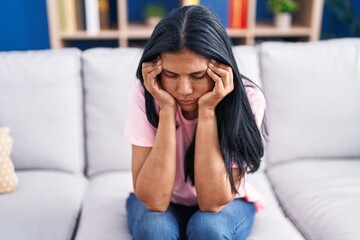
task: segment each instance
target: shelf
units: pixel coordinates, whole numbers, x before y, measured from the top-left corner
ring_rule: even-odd
[[[151,35],[154,29],[154,27],[143,24],[130,23],[125,30],[119,31],[116,30],[102,31],[96,34],[90,34],[85,31],[69,32],[60,32],[60,38],[63,40],[116,40],[120,38],[135,39],[148,39]],[[226,29],[230,37],[247,37],[247,29]]]
[[[60,38],[63,40],[117,40],[119,37],[119,31],[115,30],[111,30],[107,31],[102,31],[96,34],[90,34],[85,31],[69,32],[64,32],[60,33]]]
[[[230,37],[246,37],[248,34],[248,30],[246,29],[226,29],[229,36]]]
[[[121,35],[125,35],[127,37],[131,39],[146,39],[150,37],[154,29],[154,27],[143,24],[136,24],[132,23],[127,26],[127,30],[120,33]],[[230,37],[246,37],[247,35],[247,30],[245,29],[227,29],[227,31]]]
[[[285,29],[276,28],[276,27],[271,24],[273,23],[256,23],[256,25],[253,31],[255,36],[268,37],[290,37],[305,36],[309,36],[312,30],[308,27],[306,27],[294,24],[291,28]]]
[[[132,39],[145,39],[150,38],[151,35],[154,28],[153,26],[149,26],[144,24],[138,24],[130,23],[127,27],[127,29],[123,34]]]
[[[280,29],[275,27],[269,22],[258,22],[256,18],[256,8],[257,0],[248,0],[248,14],[247,19],[248,27],[244,29],[227,29],[228,34],[233,43],[240,44],[252,45],[256,43],[256,38],[281,38],[285,37],[296,38],[302,41],[314,41],[318,40],[321,27],[321,23],[324,0],[298,0],[299,6],[299,11],[295,14],[293,19],[295,24],[290,29]],[[148,25],[128,22],[127,4],[128,0],[117,0],[117,5],[118,29],[102,31],[97,34],[89,35],[86,31],[68,32],[60,32],[59,12],[57,0],[46,0],[48,13],[50,38],[52,48],[57,48],[66,47],[68,42],[74,40],[118,40],[119,47],[128,47],[130,40],[144,40],[149,39],[153,31],[154,27]],[[181,1],[184,5],[184,0]]]

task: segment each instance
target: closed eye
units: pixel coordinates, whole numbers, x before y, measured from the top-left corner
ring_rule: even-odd
[[[171,78],[175,78],[176,76],[176,74],[166,74],[167,77]]]
[[[200,71],[192,73],[189,75],[191,79],[198,80],[200,80],[206,77],[207,75],[206,71]],[[178,74],[167,70],[164,70],[165,76],[169,78],[177,78],[178,76]]]
[[[207,74],[194,74],[196,75],[191,75],[192,78],[198,80],[202,79],[207,76],[205,75]]]
[[[177,74],[167,71],[165,71],[165,75],[170,78],[176,78]]]

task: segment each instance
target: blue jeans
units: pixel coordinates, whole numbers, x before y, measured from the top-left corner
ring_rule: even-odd
[[[154,239],[158,240],[163,239],[167,240],[174,239],[180,239],[199,240],[204,239],[208,240],[217,239],[230,239],[239,240],[246,239],[250,232],[253,224],[255,212],[255,208],[253,203],[249,203],[242,199],[235,199],[224,207],[221,211],[216,213],[206,212],[201,212],[197,206],[187,206],[171,203],[166,212],[155,212],[147,210],[143,202],[138,199],[135,194],[131,193],[126,204],[129,229],[133,238],[141,240]]]

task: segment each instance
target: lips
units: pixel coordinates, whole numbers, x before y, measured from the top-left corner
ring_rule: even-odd
[[[197,102],[197,99],[192,99],[194,100],[178,100],[179,104],[184,105],[191,105]]]

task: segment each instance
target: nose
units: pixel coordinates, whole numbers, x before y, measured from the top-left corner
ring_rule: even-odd
[[[185,96],[191,94],[193,92],[192,83],[191,85],[191,80],[189,78],[185,77],[179,79],[178,89],[178,93],[183,96]]]

